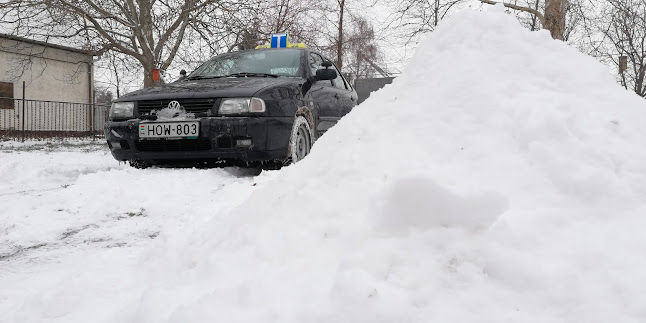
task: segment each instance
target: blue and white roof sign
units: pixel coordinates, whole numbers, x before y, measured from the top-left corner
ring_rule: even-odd
[[[270,44],[266,45],[262,45],[256,46],[256,49],[267,48],[306,48],[305,44],[301,43],[289,43],[289,33],[280,33],[278,34],[272,34]]]
[[[280,34],[272,34],[270,48],[284,48],[288,47],[288,34],[284,33]]]

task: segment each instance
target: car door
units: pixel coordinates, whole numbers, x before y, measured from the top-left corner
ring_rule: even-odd
[[[324,80],[314,83],[309,91],[316,107],[315,116],[317,120],[316,125],[316,131],[318,136],[321,135],[331,127],[344,115],[342,106],[340,103],[340,96],[339,89],[336,88],[331,80]],[[323,57],[317,53],[311,52],[309,54],[308,60],[311,71],[311,75],[315,75],[318,68],[324,68],[320,66],[323,62]]]
[[[334,66],[332,67],[336,69],[337,74],[337,78],[332,81],[334,86],[336,90],[335,96],[338,100],[338,103],[340,107],[340,117],[342,117],[351,111],[351,110],[356,104],[358,97],[356,93],[347,80],[343,76],[340,71]]]

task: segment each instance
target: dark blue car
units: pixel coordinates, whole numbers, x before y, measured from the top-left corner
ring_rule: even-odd
[[[118,161],[129,161],[132,166],[142,168],[155,165],[206,166],[233,165],[274,169],[303,158],[308,154],[314,142],[357,104],[357,93],[331,62],[319,53],[305,48],[268,48],[228,53],[214,57],[186,76],[175,82],[130,93],[113,102],[105,133],[112,154]]]

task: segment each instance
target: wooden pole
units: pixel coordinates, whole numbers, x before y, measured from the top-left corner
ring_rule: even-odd
[[[22,104],[22,114],[21,112],[22,118],[22,122],[21,141],[24,142],[25,138],[25,112],[26,96],[25,98],[26,90],[26,83],[27,82],[23,81],[23,92],[22,99],[23,97]]]

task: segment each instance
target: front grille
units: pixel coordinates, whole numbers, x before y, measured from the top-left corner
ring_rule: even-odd
[[[169,106],[167,105],[172,101],[178,101],[183,108],[188,112],[193,113],[204,113],[210,110],[214,105],[216,99],[181,99],[173,100],[167,99],[169,100],[158,100],[138,101],[138,107],[139,115],[143,115],[148,114],[153,110],[158,111]]]
[[[211,149],[211,143],[209,139],[205,138],[199,138],[197,139],[161,140],[143,140],[136,143],[137,150],[145,152],[179,152],[202,151],[207,151]]]
[[[233,146],[233,139],[232,137],[228,137],[224,136],[226,137],[221,137],[217,139],[217,144],[218,148],[232,148]]]

